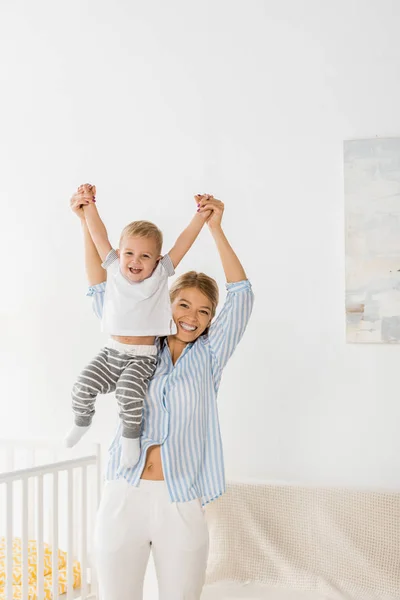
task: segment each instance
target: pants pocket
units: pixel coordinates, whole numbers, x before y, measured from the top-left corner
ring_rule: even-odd
[[[94,549],[96,554],[100,551],[112,552],[120,548],[123,543],[126,534],[127,514],[126,506],[127,502],[127,495],[130,487],[125,479],[121,478],[106,483],[96,517],[94,531]]]
[[[200,500],[197,499],[192,501],[173,504],[175,508],[176,521],[174,524],[176,528],[175,533],[177,542],[184,550],[197,550],[203,546],[208,544],[209,534],[205,515],[201,506]]]

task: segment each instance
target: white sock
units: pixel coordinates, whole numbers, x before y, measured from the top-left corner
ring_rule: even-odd
[[[65,443],[66,447],[70,448],[76,445],[88,430],[91,426],[79,426],[74,424],[73,426],[65,438]]]
[[[121,467],[129,468],[134,467],[137,463],[139,459],[140,453],[140,438],[128,438],[122,437],[121,440],[122,447],[121,458]]]

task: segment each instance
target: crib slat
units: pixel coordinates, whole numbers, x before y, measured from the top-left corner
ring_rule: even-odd
[[[81,580],[82,600],[86,600],[88,591],[87,586],[87,563],[86,559],[87,553],[87,468],[85,466],[81,468]]]
[[[30,502],[28,508],[28,535],[29,539],[36,539],[35,530],[35,506],[34,502]],[[36,464],[36,451],[34,447],[30,448],[27,456],[26,467],[34,467]],[[35,478],[30,478],[28,482],[28,493],[30,498],[34,498],[35,492]]]
[[[80,533],[81,529],[80,510],[80,497],[77,490],[80,490],[80,469],[74,469],[73,476],[74,493],[73,510],[74,517],[73,538],[73,546],[75,554],[75,559],[80,547]]]
[[[28,513],[29,500],[28,487],[28,478],[23,478],[22,483],[23,492],[22,496],[23,500],[22,509],[22,596],[23,600],[28,600],[29,594],[29,584],[28,577],[29,579],[28,564],[28,526],[29,522]]]
[[[44,598],[44,510],[43,487],[43,476],[39,475],[37,479],[37,552],[38,568],[37,572],[38,582],[38,599]]]
[[[73,474],[73,470],[68,468],[67,479],[68,490],[67,525],[68,529],[67,540],[67,600],[72,600],[73,596],[73,562],[74,558],[73,539],[73,525],[74,527],[73,518],[73,501],[74,497]]]
[[[14,517],[13,512],[13,482],[7,482],[6,487],[6,494],[7,498],[6,502],[7,508],[6,531],[6,600],[13,600],[13,524]]]
[[[53,580],[52,581],[53,595],[53,599],[58,598],[58,526],[58,512],[59,514],[58,506],[59,502],[58,497],[58,485],[59,481],[58,476],[58,472],[53,472],[53,488],[52,511],[52,573]]]
[[[98,444],[96,444],[96,468],[93,474],[94,480],[95,495],[94,502],[94,508],[92,505],[91,509],[94,515],[96,514],[100,503],[101,493],[102,489],[101,462],[101,446]],[[91,587],[90,591],[90,595],[95,598],[99,598],[99,590],[98,586],[96,570],[92,562],[90,572],[90,583]],[[93,545],[93,520],[91,520],[90,525],[90,536]]]
[[[53,544],[53,531],[54,527],[53,525],[54,521],[53,508],[53,503],[49,503],[47,509],[47,514],[46,518],[47,524],[47,529],[50,535],[48,540],[52,546]],[[47,453],[47,459],[51,461],[50,465],[48,465],[48,469],[51,468],[51,463],[55,463],[57,460],[57,454],[54,448]],[[48,497],[49,491],[45,486],[45,496]],[[52,482],[48,481],[49,485]],[[57,485],[58,487],[58,480]],[[54,491],[54,486],[53,489]],[[58,507],[58,502],[57,505]]]

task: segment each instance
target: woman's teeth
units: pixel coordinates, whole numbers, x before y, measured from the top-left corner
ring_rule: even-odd
[[[184,329],[186,331],[192,332],[196,330],[197,328],[198,327],[188,325],[185,323],[181,322],[179,323],[183,330]]]

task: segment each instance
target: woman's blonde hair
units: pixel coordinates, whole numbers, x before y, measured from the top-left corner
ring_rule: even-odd
[[[212,307],[211,319],[215,316],[215,314],[219,299],[219,290],[216,281],[212,278],[204,274],[193,271],[189,271],[176,279],[170,289],[170,297],[171,303],[173,303],[177,295],[181,290],[189,288],[195,288],[199,290],[210,300]]]
[[[122,232],[120,238],[120,246],[123,238],[128,237],[134,236],[148,238],[154,238],[157,244],[158,252],[160,255],[161,251],[163,242],[163,235],[157,226],[150,222],[141,220],[132,222],[125,227]]]

